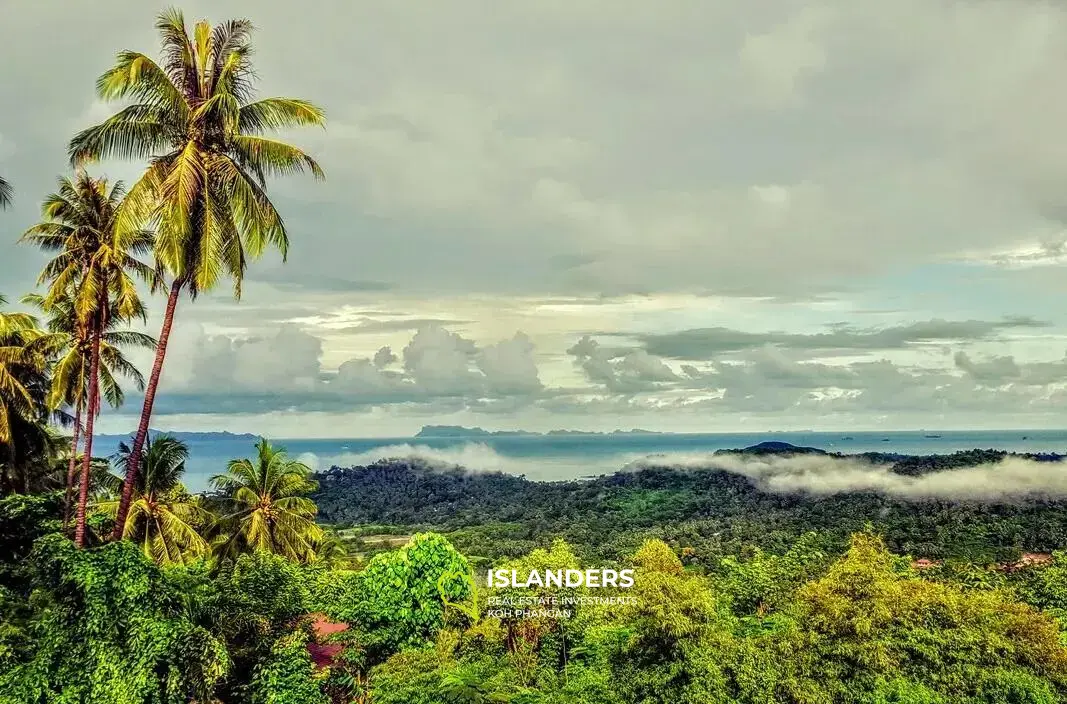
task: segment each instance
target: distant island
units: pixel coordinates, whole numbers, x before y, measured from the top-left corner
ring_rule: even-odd
[[[660,435],[665,433],[641,429],[616,430],[609,433],[592,431],[583,431],[562,429],[549,431],[545,433],[517,430],[488,431],[479,427],[468,428],[463,426],[439,425],[425,425],[412,437],[419,438],[452,438],[461,437],[466,438],[481,437],[520,436],[534,436],[538,437],[568,435],[594,436],[615,435]]]
[[[159,435],[168,435],[184,442],[214,442],[223,441],[227,442],[240,441],[259,442],[260,435],[244,433],[232,433],[227,431],[215,432],[181,431],[164,430],[149,428],[149,435],[154,438]],[[134,434],[132,430],[129,434],[101,434],[95,436],[97,440],[129,441]]]

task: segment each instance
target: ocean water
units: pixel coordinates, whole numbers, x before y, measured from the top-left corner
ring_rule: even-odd
[[[874,451],[907,454],[937,454],[979,448],[1026,452],[1067,453],[1067,430],[1003,431],[915,431],[832,433],[799,432],[696,434],[504,436],[431,438],[271,439],[277,445],[284,446],[290,455],[317,469],[363,465],[387,458],[419,458],[433,462],[461,466],[474,471],[500,471],[537,480],[561,480],[608,474],[651,457],[668,464],[674,459],[687,462],[720,449],[741,448],[771,440],[845,453]],[[185,484],[192,491],[206,490],[211,476],[223,472],[229,459],[255,456],[254,442],[246,439],[191,438],[185,438],[190,448]],[[119,438],[101,437],[93,454],[109,455],[115,451]]]

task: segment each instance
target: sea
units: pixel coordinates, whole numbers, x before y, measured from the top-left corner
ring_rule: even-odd
[[[1067,430],[984,430],[978,431],[782,432],[678,434],[646,434],[642,433],[510,435],[386,438],[318,439],[270,439],[274,445],[284,447],[289,455],[315,470],[366,465],[382,459],[418,459],[435,464],[457,466],[473,471],[499,471],[541,481],[577,479],[612,473],[649,459],[658,464],[687,461],[725,449],[739,449],[770,440],[848,454],[872,451],[913,455],[941,454],[970,449],[994,449],[1023,452],[1067,454]],[[207,491],[211,476],[224,472],[230,459],[255,457],[255,437],[241,435],[174,433],[189,445],[190,456],[186,466],[185,484],[191,492]],[[94,455],[110,456],[125,437],[100,435],[95,442]]]

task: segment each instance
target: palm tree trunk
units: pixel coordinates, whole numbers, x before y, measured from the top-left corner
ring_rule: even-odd
[[[79,548],[84,547],[86,528],[86,514],[92,455],[92,449],[95,417],[99,412],[99,387],[98,380],[100,353],[101,335],[99,327],[93,331],[89,385],[89,391],[81,479],[76,516],[75,543]]]
[[[154,401],[163,365],[177,303],[184,283],[184,279],[176,279],[171,286],[162,327],[158,340],[154,363],[146,389],[140,420],[127,465],[125,477],[111,540],[121,540],[138,470],[143,448],[149,429]]]
[[[77,401],[73,432],[72,434],[71,455],[69,460],[66,484],[64,507],[64,513],[63,532],[65,536],[68,530],[71,514],[72,497],[74,480],[76,469],[77,450],[79,443],[79,434],[80,432],[83,400],[79,397]]]

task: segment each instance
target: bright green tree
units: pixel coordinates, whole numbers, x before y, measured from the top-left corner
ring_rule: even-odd
[[[212,515],[201,506],[198,498],[190,496],[181,482],[189,452],[185,444],[171,436],[161,435],[146,443],[130,509],[128,513],[123,538],[140,545],[145,555],[160,565],[188,562],[207,553],[210,547],[201,534],[211,522]],[[120,443],[115,463],[123,470],[129,466],[131,448],[124,443]],[[113,517],[118,508],[118,499],[98,504],[97,509]]]
[[[668,545],[658,540],[647,540],[634,555],[635,585],[626,594],[634,598],[634,603],[625,605],[618,613],[623,626],[618,638],[612,645],[609,659],[618,691],[630,700],[647,704],[731,704],[737,700],[731,694],[725,669],[733,653],[732,622],[724,605],[720,603],[705,580],[697,576],[686,574],[680,561]]]
[[[311,479],[311,469],[304,464],[288,457],[283,448],[275,448],[264,438],[257,443],[257,456],[252,459],[236,459],[229,462],[226,474],[215,475],[211,480],[212,486],[222,492],[225,511],[218,523],[222,538],[219,551],[223,557],[246,551],[262,551],[278,554],[304,563],[314,559],[316,546],[322,542],[324,534],[314,521],[318,509],[306,495],[317,489],[317,483]]]
[[[197,22],[190,33],[182,13],[172,9],[160,14],[156,26],[162,41],[162,64],[135,50],[119,52],[115,65],[97,80],[97,95],[105,101],[133,101],[115,115],[73,137],[69,150],[73,164],[102,158],[149,159],[148,169],[132,189],[123,214],[127,228],[136,228],[149,221],[157,225],[156,260],[172,281],[156,354],[133,447],[135,459],[145,441],[177,303],[184,290],[193,298],[214,288],[225,276],[232,280],[238,297],[248,260],[259,256],[271,245],[285,257],[288,247],[287,229],[266,191],[266,177],[308,171],[320,179],[324,174],[316,162],[297,147],[263,136],[268,132],[300,126],[325,124],[323,111],[307,101],[290,98],[253,99],[255,73],[250,59],[252,24],[243,18],[212,26],[206,21]],[[138,467],[133,464],[127,477],[115,526],[115,537],[120,536]]]
[[[470,573],[469,563],[443,536],[433,533],[415,534],[406,545],[398,550],[377,555],[367,565],[365,569],[347,578],[337,594],[327,605],[327,614],[332,620],[349,623],[356,630],[371,662],[379,661],[403,647],[414,646],[434,637],[445,624],[447,608],[446,602],[463,603],[470,599],[470,583],[464,576]]]
[[[269,659],[256,668],[251,685],[251,704],[329,704],[329,700],[323,692],[319,682],[314,679],[313,667],[307,646],[308,638],[306,633],[298,631],[284,636],[274,643]]]

